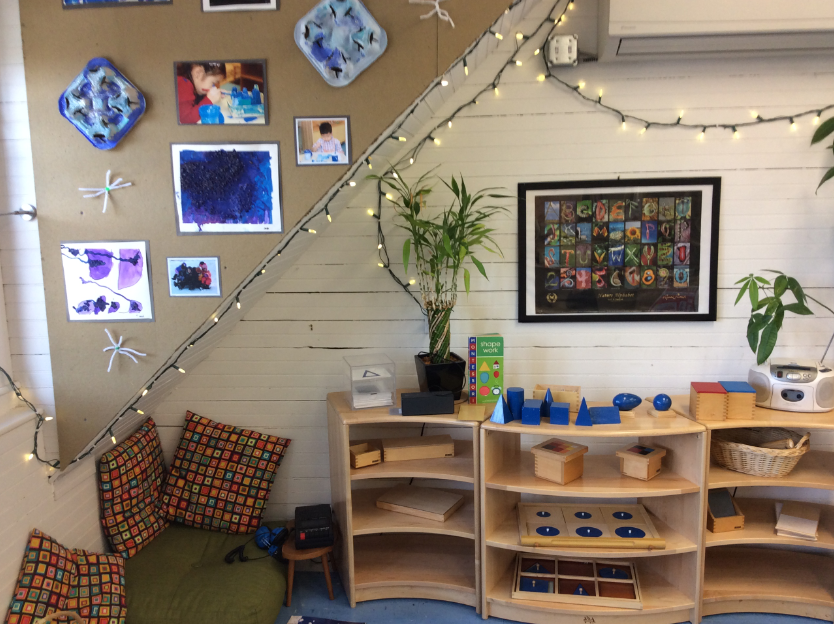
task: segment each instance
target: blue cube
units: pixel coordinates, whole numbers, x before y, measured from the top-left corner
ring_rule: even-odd
[[[554,402],[549,405],[549,423],[552,425],[564,425],[566,426],[570,424],[570,403]]]
[[[539,399],[528,399],[523,402],[521,413],[522,425],[541,425],[542,412],[544,403]]]

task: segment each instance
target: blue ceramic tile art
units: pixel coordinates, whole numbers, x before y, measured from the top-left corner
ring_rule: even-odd
[[[94,58],[89,61],[84,69],[61,95],[59,101],[59,111],[68,120],[97,148],[105,150],[112,149],[133,127],[145,111],[145,98],[138,90],[120,71],[104,58]]]
[[[383,53],[387,46],[387,35],[360,0],[322,0],[297,23],[294,34],[296,43],[329,85],[337,87],[348,85]]]

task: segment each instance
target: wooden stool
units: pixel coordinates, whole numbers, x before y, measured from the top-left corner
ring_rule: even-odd
[[[294,529],[294,520],[290,520],[286,526],[291,536],[283,543],[282,552],[283,557],[287,559],[289,563],[288,568],[288,579],[286,601],[285,606],[290,607],[296,561],[314,559],[321,556],[321,558],[330,601],[334,600],[328,555],[333,552],[333,546],[301,550],[297,550],[295,546]]]

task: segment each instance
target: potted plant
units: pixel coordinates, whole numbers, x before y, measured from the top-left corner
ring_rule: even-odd
[[[459,181],[453,176],[450,182],[442,181],[453,193],[452,203],[437,216],[428,216],[424,202],[433,190],[429,184],[434,174],[434,170],[427,172],[411,185],[407,184],[399,172],[392,168],[392,176],[369,176],[392,191],[385,196],[394,204],[399,226],[409,234],[402,251],[404,269],[407,273],[413,257],[416,280],[422,294],[422,308],[429,325],[429,352],[416,354],[415,360],[421,391],[451,390],[459,400],[466,375],[466,360],[450,351],[450,318],[457,299],[458,280],[462,276],[466,293],[470,293],[470,271],[463,265],[469,261],[488,280],[486,269],[474,254],[482,249],[490,253],[501,254],[499,247],[490,235],[495,231],[485,223],[494,215],[507,209],[497,206],[484,204],[484,200],[507,196],[489,193],[492,189],[483,189],[473,194],[468,192],[462,176]]]
[[[758,364],[764,363],[770,356],[775,346],[786,312],[802,315],[813,315],[813,311],[807,306],[807,300],[811,300],[828,311],[834,313],[831,309],[804,292],[797,280],[778,271],[765,270],[778,276],[772,282],[764,277],[751,274],[737,281],[742,286],[735,302],[736,306],[747,292],[751,305],[751,315],[748,323],[747,336],[750,348],[756,355]],[[781,298],[788,292],[792,293],[795,301],[786,305]]]

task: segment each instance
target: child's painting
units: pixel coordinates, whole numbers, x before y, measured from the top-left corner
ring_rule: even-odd
[[[65,8],[88,7],[128,6],[156,4],[171,4],[173,0],[63,0],[63,5]]]
[[[169,293],[171,297],[221,297],[219,257],[181,257],[167,258]]]
[[[277,233],[282,231],[279,144],[275,143],[242,143],[220,144],[204,143],[172,145],[173,178],[179,234],[260,233]]]
[[[266,70],[264,60],[221,61],[178,62],[174,64],[176,84],[178,123],[182,125],[202,124],[207,125],[231,124],[254,125],[266,125],[268,121]]]
[[[126,242],[70,242],[61,244],[61,251],[69,321],[105,321],[112,322],[135,321],[153,321],[153,312],[148,245],[147,241],[130,241]]]
[[[277,10],[279,7],[279,0],[202,0],[202,9],[206,12],[235,11],[268,10]]]
[[[298,166],[319,165],[343,165],[351,163],[349,117],[317,117],[315,118],[295,118],[296,134],[296,154]]]

